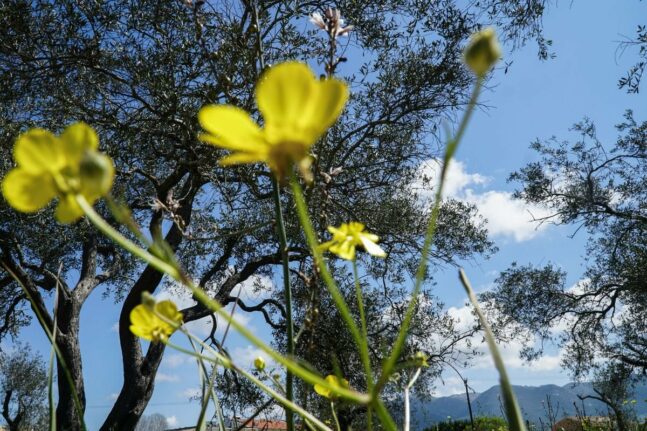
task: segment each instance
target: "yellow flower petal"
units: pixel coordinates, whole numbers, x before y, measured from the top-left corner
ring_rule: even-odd
[[[340,81],[335,79],[327,79],[322,81],[317,82],[318,91],[316,100],[312,101],[309,106],[310,110],[306,115],[312,119],[308,127],[317,135],[314,140],[317,140],[329,127],[333,125],[343,110],[348,98],[348,89],[347,85]]]
[[[181,323],[183,316],[178,310],[174,302],[170,300],[164,300],[159,302],[155,306],[155,312],[178,325]],[[168,323],[163,322],[171,327],[173,326]]]
[[[18,137],[14,149],[14,158],[18,165],[26,171],[33,174],[56,171],[65,165],[65,158],[62,146],[58,138],[46,130],[40,129],[31,129]]]
[[[327,398],[330,398],[331,392],[330,390],[318,384],[315,384],[314,387],[315,392],[320,395]]]
[[[306,64],[295,62],[286,62],[269,69],[261,79],[256,88],[256,96],[257,104],[265,120],[264,128],[267,140],[272,143],[277,144],[288,142],[299,143],[307,147],[311,146],[316,138],[313,133],[309,130],[317,119],[312,119],[312,104],[317,102],[319,89],[317,79]]]
[[[99,145],[99,139],[94,129],[82,122],[77,122],[67,127],[60,136],[61,146],[68,163],[73,164],[79,163],[85,151],[90,150],[97,150]]]
[[[76,201],[73,195],[68,194],[61,197],[55,211],[55,217],[57,221],[61,223],[66,224],[72,223],[76,221],[84,215],[83,211]]]
[[[363,246],[367,253],[374,256],[379,257],[386,257],[386,254],[382,248],[378,246],[375,242],[368,238],[368,235],[360,235],[360,240]]]
[[[133,334],[150,341],[153,339],[152,330],[155,325],[155,317],[145,305],[139,304],[130,312],[130,323],[131,321],[130,329]]]
[[[325,379],[327,383],[328,383],[335,388],[343,388],[347,389],[350,387],[347,379],[341,379],[334,375],[328,375]],[[314,384],[314,389],[316,393],[327,398],[336,398],[337,395],[335,391],[318,384]]]
[[[306,64],[295,62],[287,62],[271,68],[264,76],[257,86],[256,92],[257,104],[264,117],[266,137],[270,143],[278,144],[286,142],[299,142],[307,148],[314,144],[329,127],[334,123],[341,113],[348,97],[348,88],[343,82],[334,79],[318,80]]]
[[[207,142],[226,149],[237,151],[252,152],[257,151],[259,146],[265,145],[261,130],[258,126],[244,110],[228,105],[207,105],[200,110],[198,114],[198,119],[202,127],[215,137],[205,139],[204,135],[200,137]]]
[[[265,156],[258,153],[246,153],[238,152],[224,157],[219,160],[218,163],[223,166],[227,166],[251,163],[264,162],[268,159]]]
[[[12,170],[7,174],[2,182],[2,192],[5,198],[10,205],[17,210],[23,212],[34,212],[43,208],[56,196],[57,192],[51,175],[47,174],[40,174],[34,175],[21,168],[17,168]]]

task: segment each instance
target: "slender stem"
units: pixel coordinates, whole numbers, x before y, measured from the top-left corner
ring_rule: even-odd
[[[363,361],[366,376],[367,392],[371,394],[374,385],[373,378],[368,349],[368,335],[363,296],[360,283],[356,259],[352,259],[355,287],[355,291],[357,299],[362,335],[364,341],[360,347],[364,350],[363,355],[369,359],[368,361]],[[369,404],[367,412],[367,427],[369,431],[372,430],[372,409]]]
[[[378,396],[373,400],[373,406],[375,410],[377,416],[384,427],[384,429],[391,431],[396,431],[397,427],[390,414],[383,403]]]
[[[296,412],[304,418],[312,422],[320,429],[326,431],[331,431],[329,428],[313,415],[291,401],[287,400],[283,395],[264,383],[252,374],[237,366],[227,358],[212,349],[201,340],[188,332],[183,332],[193,340],[213,353],[216,358],[211,358],[194,351],[189,350],[172,343],[166,339],[165,343],[167,346],[185,354],[217,364],[221,363],[224,366],[233,370],[242,375],[253,383],[262,390],[292,411]]]
[[[286,316],[287,354],[289,358],[294,357],[295,349],[293,322],[292,297],[290,278],[287,238],[280,197],[280,188],[277,179],[273,178],[272,182],[273,190],[273,195],[276,217],[276,225],[279,242],[283,271],[284,293],[286,312]],[[294,377],[292,372],[288,371],[286,374],[286,386],[285,384],[286,397],[289,401],[293,401],[293,383]],[[288,431],[294,431],[294,417],[293,412],[288,409],[286,412],[286,422]]]
[[[341,429],[339,421],[335,410],[335,406],[333,401],[330,402],[331,412],[336,426],[336,430],[339,431],[341,431]]]
[[[165,262],[148,252],[140,248],[111,226],[96,213],[92,207],[83,196],[77,194],[76,199],[90,221],[107,236],[125,249],[175,280],[185,285],[191,292],[196,299],[228,323],[244,337],[278,363],[282,365],[308,383],[313,385],[318,384],[330,390],[334,390],[342,397],[361,404],[368,404],[372,400],[369,395],[332,385],[323,378],[292,360],[280,354],[264,342],[245,326],[231,317],[219,302],[209,297],[207,293],[199,287],[187,276],[182,273],[177,267]]]
[[[179,281],[183,277],[177,268],[138,246],[120,233],[106,222],[92,207],[83,196],[77,194],[76,200],[88,218],[101,232],[114,241],[120,246],[129,252],[143,260],[159,271],[166,274]]]
[[[88,431],[84,419],[84,411],[68,366],[61,352],[56,343],[55,337],[45,322],[44,317],[35,305],[32,307],[40,325],[45,332],[52,346],[52,349],[55,351],[58,362],[63,371],[64,377],[67,382],[72,393],[73,403],[80,422],[81,430],[84,431]],[[29,291],[18,277],[8,266],[3,263],[2,265],[5,270],[21,287],[27,298],[30,303],[35,304],[34,299]]]
[[[526,429],[519,405],[507,374],[506,368],[496,343],[493,333],[487,320],[480,307],[470,283],[464,271],[460,268],[459,273],[459,278],[477,315],[482,326],[489,349],[500,378],[501,391],[503,396],[506,416],[507,416],[509,426],[511,431],[526,431]]]
[[[482,78],[478,78],[475,85],[466,110],[455,135],[448,142],[445,150],[439,184],[436,190],[434,204],[432,210],[421,253],[421,259],[416,273],[416,277],[411,300],[409,304],[399,333],[391,353],[383,365],[381,374],[375,387],[379,392],[387,382],[404,346],[413,314],[427,269],[429,254],[436,229],[442,201],[442,193],[450,163],[463,136],[477,102],[482,85]]]
[[[403,431],[410,431],[410,400],[409,398],[410,390],[413,386],[419,377],[421,372],[421,368],[418,368],[414,374],[414,375],[407,384],[404,389],[404,422]]]
[[[200,415],[201,419],[204,415],[208,402],[209,395],[213,400],[216,413],[221,431],[225,430],[224,418],[218,397],[213,387],[217,373],[217,362],[214,366],[211,373],[211,376],[207,379],[206,378],[209,373],[203,359],[201,358],[196,358],[200,370],[200,374],[208,381],[208,387],[209,393],[204,401]],[[193,340],[187,335],[189,341],[194,352],[198,353],[197,348]],[[203,389],[203,397],[205,396],[205,392]]]
[[[360,353],[360,358],[363,363],[365,368],[370,370],[370,363],[366,341],[363,337],[352,316],[348,306],[334,280],[323,257],[307,208],[301,187],[294,173],[293,172],[290,178],[290,183],[296,205],[298,216],[316,265],[320,272],[321,277],[328,289],[338,310],[352,335]]]

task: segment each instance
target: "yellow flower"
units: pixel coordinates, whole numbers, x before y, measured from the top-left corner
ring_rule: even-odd
[[[245,110],[229,105],[207,105],[198,112],[198,120],[207,133],[200,134],[200,140],[233,152],[219,161],[223,165],[230,165],[263,162],[268,165],[278,179],[284,179],[291,164],[296,164],[306,180],[311,178],[310,167],[311,161],[309,150],[340,115],[348,98],[347,84],[335,79],[318,80],[307,65],[296,62],[286,62],[271,68],[262,76],[256,87],[256,101],[264,120],[264,128],[260,128]]]
[[[376,244],[379,239],[377,235],[364,231],[365,227],[362,223],[356,222],[344,223],[338,228],[329,226],[328,229],[333,236],[331,240],[320,245],[320,249],[329,251],[344,259],[350,260],[354,260],[357,246],[363,247],[365,251],[374,256],[379,257],[385,257],[386,253]]]
[[[171,300],[163,300],[152,305],[148,304],[139,304],[130,312],[130,331],[135,335],[150,341],[156,342],[168,339],[182,322],[183,317],[181,312],[178,311],[176,306]]]
[[[349,383],[346,379],[336,377],[335,375],[328,375],[325,379],[328,383],[334,387],[342,388],[346,389],[350,388]],[[314,389],[316,393],[326,398],[332,399],[336,399],[337,395],[335,391],[327,388],[318,384],[314,384]]]
[[[97,152],[99,141],[96,132],[86,124],[80,122],[68,126],[59,137],[43,129],[32,129],[19,136],[15,145],[13,155],[17,166],[8,173],[2,182],[2,192],[7,202],[18,211],[29,213],[35,212],[43,208],[53,199],[59,197],[59,202],[55,212],[56,219],[62,223],[71,223],[83,216],[83,212],[75,200],[75,195],[81,194],[91,205],[110,190],[114,176],[114,169],[111,158]]]
[[[260,357],[255,358],[254,363],[255,368],[259,371],[263,371],[264,370],[266,365],[265,361],[262,357],[258,356]]]
[[[498,42],[494,28],[486,28],[474,34],[473,34],[464,52],[464,61],[472,70],[476,75],[481,77],[485,75],[502,56],[501,48]]]

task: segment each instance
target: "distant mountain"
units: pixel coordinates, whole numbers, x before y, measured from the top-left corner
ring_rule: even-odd
[[[586,396],[593,393],[591,383],[585,383],[575,384],[571,383],[563,386],[552,385],[545,385],[537,387],[527,386],[513,386],[523,414],[526,419],[534,423],[547,422],[549,403],[557,418],[577,415],[577,409],[587,415],[608,415],[607,407],[602,403],[594,400],[579,401],[578,395]],[[462,394],[435,398],[428,400],[413,399],[411,404],[412,430],[419,431],[437,422],[446,420],[450,418],[456,420],[469,418],[468,406],[466,396]],[[495,386],[479,394],[470,394],[473,412],[475,416],[502,416],[502,407],[500,399],[500,386]],[[636,387],[633,398],[638,401],[635,407],[637,416],[647,416],[647,384],[643,384]]]

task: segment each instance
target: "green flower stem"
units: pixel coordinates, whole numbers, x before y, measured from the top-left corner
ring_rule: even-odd
[[[217,363],[215,365],[208,380],[206,379],[209,374],[207,368],[202,358],[196,358],[200,371],[200,373],[203,378],[203,384],[207,381],[208,387],[210,398],[212,398],[221,431],[225,430],[224,418],[220,404],[219,398],[213,388],[217,371]],[[200,419],[197,424],[202,424],[204,420],[209,397],[209,395],[205,401],[204,399],[200,415]],[[194,342],[188,334],[186,335],[194,352],[198,353],[197,348]],[[199,425],[196,429],[202,429]],[[203,388],[203,397],[205,392]],[[182,331],[186,333],[187,331]]]
[[[397,427],[390,414],[383,403],[379,398],[375,398],[373,405],[374,410],[375,408],[376,415],[380,420],[385,429],[393,431],[397,430]]]
[[[341,431],[341,429],[339,421],[335,410],[335,406],[333,401],[330,402],[331,412],[336,426],[336,430],[339,431]]]
[[[364,365],[365,369],[370,370],[370,364],[367,341],[362,335],[353,318],[347,305],[332,276],[324,259],[311,221],[309,215],[301,187],[294,173],[293,172],[289,180],[294,197],[299,218],[316,265],[320,272],[321,277],[326,285],[334,301],[336,306],[352,335],[359,350],[361,359]],[[341,395],[338,387],[334,390]]]
[[[429,254],[436,229],[442,201],[442,192],[445,184],[447,172],[451,161],[462,138],[473,113],[482,86],[483,78],[478,77],[465,112],[455,135],[448,141],[444,155],[439,185],[436,190],[434,202],[421,253],[421,259],[417,271],[412,297],[407,309],[401,328],[391,353],[383,365],[381,374],[376,385],[378,393],[387,383],[403,348],[418,298],[427,269]]]
[[[487,343],[495,365],[500,377],[501,390],[504,400],[505,411],[510,431],[526,431],[525,423],[522,416],[521,411],[506,371],[504,363],[496,343],[493,333],[487,320],[480,307],[470,283],[464,271],[460,268],[459,273],[459,278],[478,317],[483,329]]]
[[[410,380],[405,386],[404,393],[404,422],[403,431],[410,431],[410,401],[409,397],[410,393],[410,390],[413,386],[417,380],[421,373],[421,368],[418,368],[414,374],[414,375]]]
[[[233,370],[242,375],[253,383],[258,387],[287,408],[295,412],[304,418],[317,426],[320,430],[327,431],[333,431],[310,413],[300,407],[293,402],[288,400],[280,393],[264,383],[252,374],[237,366],[230,360],[214,350],[199,339],[183,329],[182,332],[214,354],[215,358],[209,357],[194,351],[189,350],[172,343],[167,340],[163,342],[168,346],[178,351],[197,358],[201,360],[205,360],[217,364],[221,364],[225,367]]]
[[[54,370],[56,354],[54,346],[56,345],[57,329],[57,316],[55,313],[53,322],[52,341],[52,345],[50,351],[48,374],[48,396],[49,418],[49,427],[50,431],[56,431],[56,416],[55,397],[53,383],[54,385]],[[56,308],[58,306],[59,284],[57,279],[57,287],[54,302]],[[60,272],[56,275],[60,275]]]
[[[196,299],[227,322],[244,337],[257,347],[263,351],[275,361],[281,364],[308,383],[313,385],[318,384],[330,390],[334,390],[341,396],[349,400],[362,404],[368,404],[372,398],[368,395],[332,385],[323,378],[290,359],[285,357],[277,352],[255,335],[247,328],[229,315],[219,302],[211,298],[199,287],[176,267],[163,261],[147,251],[140,248],[107,223],[93,208],[83,196],[77,195],[76,200],[90,221],[109,238],[128,251],[162,272],[188,287]]]
[[[368,393],[372,392],[374,384],[368,349],[368,335],[363,296],[360,283],[356,259],[352,259],[352,263],[354,276],[355,289],[358,305],[362,335],[365,342],[361,345],[361,348],[367,350],[363,353],[369,360],[364,363]],[[372,410],[369,405],[367,412],[367,427],[369,431],[372,430]]]
[[[276,225],[279,241],[283,272],[284,291],[286,312],[287,355],[289,358],[294,357],[295,351],[294,331],[293,326],[292,296],[290,279],[287,237],[280,198],[280,188],[277,180],[273,177],[272,181],[273,191],[273,198],[275,207],[276,219]],[[286,380],[285,391],[287,400],[293,401],[293,373],[289,371],[286,374]],[[288,431],[294,431],[294,418],[293,413],[289,408],[286,412],[286,422]]]

